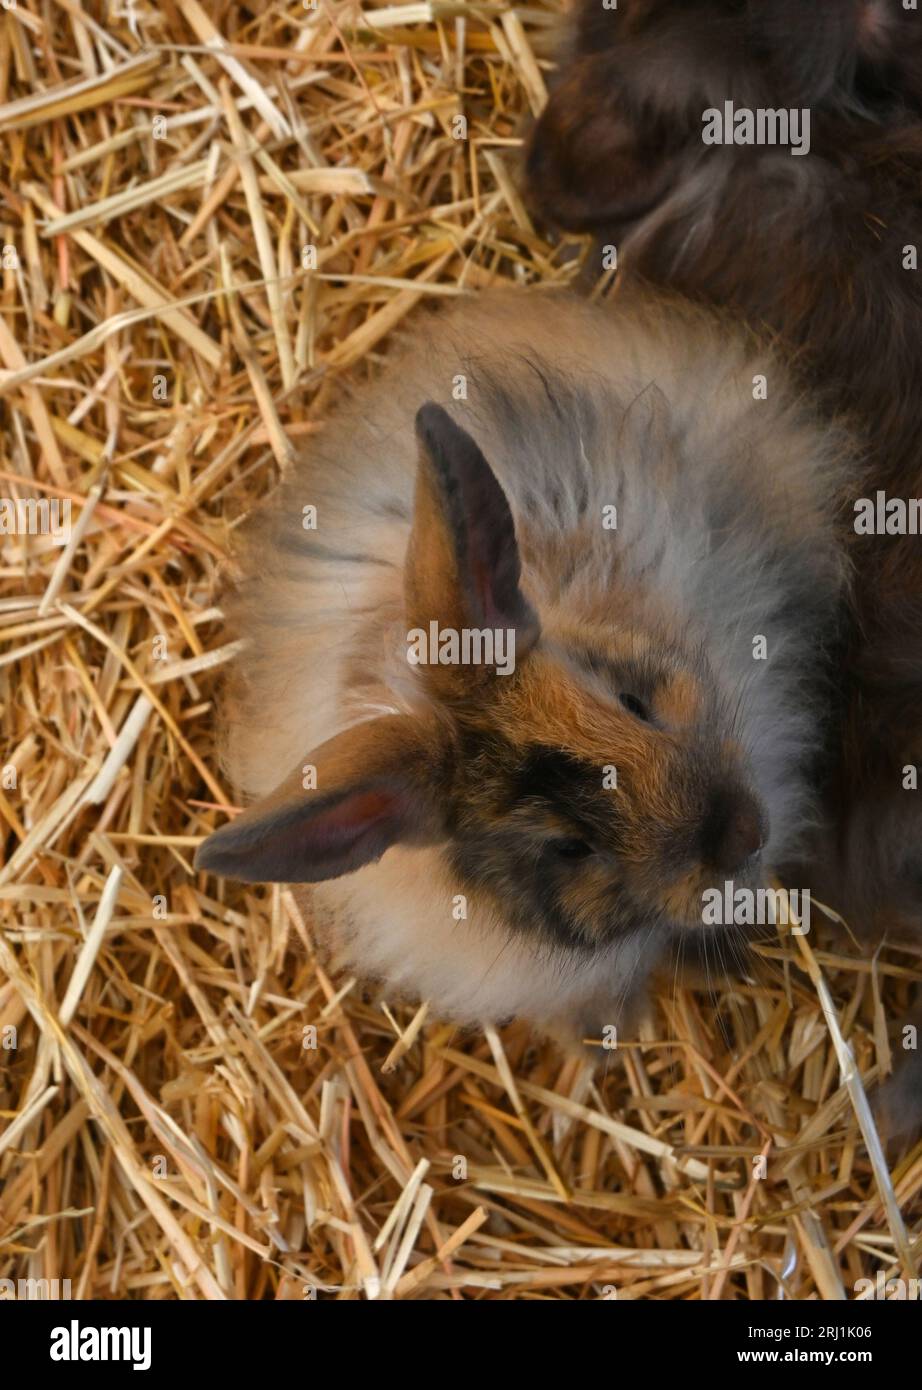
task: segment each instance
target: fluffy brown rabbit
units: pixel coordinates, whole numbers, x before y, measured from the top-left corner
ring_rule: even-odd
[[[611,313],[563,296],[486,296],[418,323],[413,338],[375,383],[356,389],[251,525],[234,621],[247,642],[229,699],[227,764],[236,783],[258,801],[199,847],[197,867],[245,880],[320,884],[311,896],[321,931],[338,961],[398,995],[429,998],[439,1015],[470,1023],[519,1015],[571,1039],[616,1023],[678,941],[702,938],[704,890],[727,882],[755,892],[768,869],[789,857],[810,816],[809,767],[821,739],[825,642],[840,608],[845,566],[831,520],[848,458],[842,433],[817,421],[772,357],[718,317],[649,297]],[[480,633],[497,639],[449,663],[451,635]],[[768,400],[752,383],[768,376]]]
[[[922,496],[922,270],[916,269],[922,236],[922,14],[890,0],[625,0],[614,10],[583,0],[557,86],[531,138],[526,171],[533,203],[550,220],[617,246],[624,277],[638,277],[735,311],[755,327],[781,335],[784,355],[834,411],[849,411],[866,438],[866,464],[844,516],[856,573],[851,634],[843,660],[841,729],[828,798],[835,822],[834,871],[823,887],[856,926],[917,936],[922,929],[922,797],[917,770],[922,762],[922,536],[900,532],[900,506]],[[704,143],[705,112],[724,111],[729,100],[736,110],[808,112],[810,132],[801,147]],[[880,491],[892,534],[856,534]]]

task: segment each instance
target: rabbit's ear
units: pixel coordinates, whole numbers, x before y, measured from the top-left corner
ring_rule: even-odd
[[[414,517],[405,570],[406,615],[411,626],[426,629],[432,621],[450,629],[513,629],[516,658],[523,656],[539,637],[538,619],[520,589],[521,564],[512,515],[506,495],[479,447],[442,407],[430,402],[421,407],[415,419],[420,452],[414,503]]]
[[[246,882],[317,882],[341,876],[377,859],[394,843],[434,844],[446,837],[438,787],[444,780],[446,747],[434,725],[413,716],[389,715],[362,723],[324,743],[266,799],[250,807],[199,845],[194,867]]]
[[[569,69],[567,78],[553,91],[528,140],[525,167],[526,186],[531,207],[550,224],[575,232],[624,227],[646,215],[668,191],[673,177],[672,141],[664,129],[653,130],[634,116],[609,59],[604,55],[580,58]]]

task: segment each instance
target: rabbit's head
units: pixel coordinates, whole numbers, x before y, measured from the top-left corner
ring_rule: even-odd
[[[673,190],[685,171],[684,155],[701,148],[702,114],[732,101],[737,108],[810,110],[815,150],[841,151],[846,127],[856,121],[873,124],[922,113],[922,13],[905,10],[899,0],[651,0],[622,0],[616,8],[606,8],[602,0],[580,0],[571,52],[528,143],[525,172],[531,203],[550,223],[576,231],[617,231],[641,219]],[[758,159],[762,150],[748,150],[747,159]]]
[[[626,931],[659,926],[702,928],[702,892],[729,879],[753,888],[761,877],[760,852],[769,830],[729,708],[696,641],[656,624],[631,621],[631,591],[611,591],[596,619],[526,591],[515,526],[507,496],[477,443],[440,406],[428,404],[416,416],[419,454],[400,626],[410,660],[402,709],[354,724],[312,752],[275,792],[211,836],[199,849],[196,866],[247,881],[318,882],[351,873],[378,859],[394,845],[437,847],[459,893],[483,894],[511,927],[557,945],[601,946]]]

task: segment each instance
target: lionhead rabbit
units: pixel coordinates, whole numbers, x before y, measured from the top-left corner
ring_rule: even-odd
[[[235,619],[249,645],[239,664],[229,713],[228,768],[257,803],[202,844],[196,866],[240,879],[322,884],[312,895],[319,926],[341,963],[401,994],[429,998],[440,1015],[471,1022],[519,1016],[571,1036],[616,1020],[679,937],[702,935],[702,893],[727,882],[755,892],[767,869],[791,854],[810,814],[806,772],[820,737],[817,690],[844,577],[832,519],[845,457],[841,435],[815,422],[774,361],[719,319],[648,297],[613,314],[578,301],[525,294],[484,298],[418,325],[413,345],[339,411],[252,525]],[[316,530],[304,529],[305,508],[316,508]]]
[[[847,410],[866,435],[866,465],[844,513],[856,575],[851,636],[844,661],[838,768],[827,798],[839,825],[831,852],[839,864],[824,889],[856,926],[918,936],[922,928],[922,691],[922,538],[901,516],[922,493],[922,268],[922,13],[890,0],[737,0],[622,0],[616,11],[582,0],[570,56],[532,137],[527,162],[532,201],[550,220],[618,245],[622,272],[727,308],[782,337],[782,352],[832,410]],[[724,112],[729,101],[736,111],[807,113],[810,137],[795,154],[785,145],[705,144],[705,112]]]

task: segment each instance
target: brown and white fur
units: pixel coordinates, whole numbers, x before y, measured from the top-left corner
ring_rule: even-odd
[[[468,1023],[522,1016],[557,1033],[580,1036],[620,1020],[680,941],[701,939],[704,888],[761,885],[768,870],[793,857],[812,814],[807,784],[821,737],[828,647],[835,630],[847,568],[834,536],[834,514],[849,464],[840,430],[818,422],[771,355],[719,317],[647,296],[611,312],[564,297],[524,293],[482,298],[416,322],[414,336],[375,383],[355,389],[252,524],[242,560],[247,576],[231,616],[248,646],[238,665],[228,711],[227,768],[256,804],[204,842],[197,866],[244,880],[319,883],[312,900],[325,938],[338,961],[397,995],[428,998],[438,1015]],[[443,629],[514,629],[516,669],[409,664],[407,634],[436,620]],[[768,400],[754,399],[753,379],[767,376]],[[316,532],[302,526],[306,506],[317,507]],[[767,660],[753,660],[753,640],[766,638]],[[602,780],[616,767],[617,790]]]

